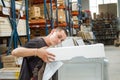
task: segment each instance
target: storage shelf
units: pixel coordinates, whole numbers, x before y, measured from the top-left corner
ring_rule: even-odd
[[[93,26],[94,24],[93,31],[96,38],[96,41],[102,43],[107,44],[105,45],[109,45],[114,44],[114,40],[117,39],[117,25],[115,25],[114,23],[110,23],[113,22],[111,21],[115,19],[109,20],[108,18],[107,23],[108,21],[107,25],[105,19],[102,19],[94,21],[94,22]]]
[[[44,0],[33,0],[35,1],[31,3],[33,4],[37,4],[44,3]],[[50,3],[50,0],[46,0],[46,3]],[[52,0],[53,3],[55,3],[55,0]]]
[[[58,9],[65,9],[65,5],[61,4],[58,6]],[[55,7],[57,6],[53,5],[53,10],[57,8]]]
[[[67,25],[67,23],[65,22],[61,22],[63,23],[58,23],[58,26],[57,25],[56,23],[55,25],[57,28],[59,26],[60,27],[66,27]]]
[[[8,17],[10,15],[5,15],[1,12],[3,11],[0,11],[0,17]],[[21,16],[20,19],[26,19],[25,14],[22,18]],[[19,15],[16,15],[16,19],[18,16]]]
[[[75,29],[80,27],[77,25],[73,25],[73,29],[74,27]]]
[[[8,79],[6,80],[11,79],[13,80],[14,79],[18,79],[20,71],[20,68],[4,68],[0,69],[0,79]]]
[[[72,11],[72,13],[70,13],[74,16],[80,15],[79,14],[79,12],[77,11]]]
[[[31,25],[42,25],[43,23],[43,26],[46,22],[46,20],[44,19],[33,19],[35,20],[30,20],[29,23]],[[50,24],[50,21],[48,19],[47,23]]]

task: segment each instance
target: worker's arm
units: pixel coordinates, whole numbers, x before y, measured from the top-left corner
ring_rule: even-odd
[[[17,48],[12,51],[12,55],[19,57],[24,57],[31,56],[35,56],[36,48],[28,48],[21,47]]]
[[[40,49],[34,48],[30,48],[20,47],[18,48],[17,48],[12,51],[12,55],[19,57],[23,57],[32,56],[37,56],[43,60],[45,62],[49,62],[54,60],[55,55],[53,55],[53,54],[46,51],[46,48],[42,47],[44,48],[38,48]],[[49,57],[49,61],[48,59]]]

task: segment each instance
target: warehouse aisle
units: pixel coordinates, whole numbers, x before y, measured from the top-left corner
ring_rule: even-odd
[[[106,57],[107,57],[109,61],[108,70],[109,80],[120,80],[120,47],[110,46],[105,46]]]

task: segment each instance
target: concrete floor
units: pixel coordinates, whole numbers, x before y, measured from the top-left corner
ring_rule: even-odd
[[[120,80],[120,47],[110,46],[105,46],[105,51],[107,59],[109,60],[108,71],[109,80]]]

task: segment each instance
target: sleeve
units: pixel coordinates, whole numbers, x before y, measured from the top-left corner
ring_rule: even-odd
[[[38,46],[38,40],[37,39],[33,39],[31,40],[24,45],[24,47],[29,48],[37,48]]]

